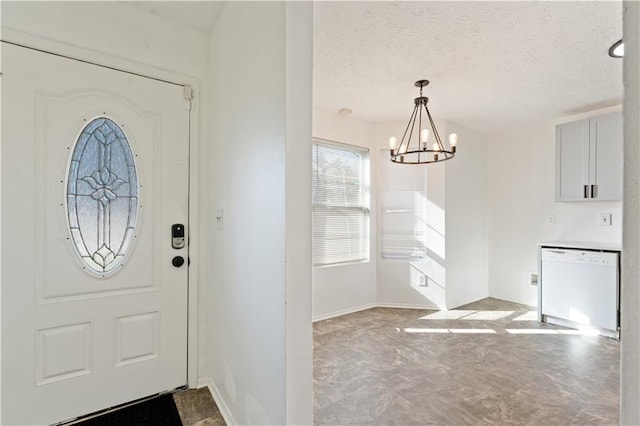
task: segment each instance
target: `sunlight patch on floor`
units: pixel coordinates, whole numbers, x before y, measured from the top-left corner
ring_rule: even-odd
[[[471,320],[496,320],[508,317],[514,313],[514,311],[479,311],[460,319]]]
[[[406,328],[400,329],[398,328],[396,329],[399,333],[401,331],[407,333],[434,333],[439,334],[443,333],[464,334],[495,334],[497,330],[489,329],[476,329],[440,328]]]
[[[465,320],[469,320],[492,321],[502,319],[514,314],[514,311],[503,311],[481,310],[451,310],[449,311],[439,311],[426,315],[419,319],[438,320],[450,320],[454,319]]]
[[[448,311],[439,311],[425,315],[426,316],[419,318],[422,319],[443,320],[460,319],[463,317],[470,315],[476,312],[476,310],[452,310]]]
[[[512,334],[546,334],[569,335],[593,335],[595,336],[599,334],[598,330],[590,329],[582,329],[578,330],[574,329],[517,329],[505,329],[506,332]]]

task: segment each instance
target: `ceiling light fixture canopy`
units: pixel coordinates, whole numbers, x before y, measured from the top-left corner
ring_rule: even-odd
[[[624,57],[624,44],[622,39],[615,43],[610,47],[608,52],[610,56],[616,58],[620,58]]]
[[[449,149],[446,149],[441,139],[427,106],[428,98],[423,96],[423,88],[429,84],[429,80],[418,80],[414,85],[420,88],[420,96],[414,99],[414,109],[399,145],[398,146],[396,137],[389,138],[390,154],[390,158],[393,162],[405,164],[426,164],[444,161],[453,158],[456,152],[457,134],[453,133],[449,135]],[[429,138],[432,133],[434,142],[430,142]],[[425,122],[423,126],[423,109],[425,113],[424,118]]]

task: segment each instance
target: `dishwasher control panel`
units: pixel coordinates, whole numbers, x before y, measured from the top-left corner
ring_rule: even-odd
[[[554,261],[605,266],[618,267],[618,254],[606,252],[585,251],[566,249],[558,249],[544,248],[542,251],[542,261]]]

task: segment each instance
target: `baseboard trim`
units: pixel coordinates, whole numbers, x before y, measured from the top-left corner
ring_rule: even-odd
[[[317,316],[312,319],[312,322],[315,322],[328,319],[345,315],[365,310],[373,308],[379,306],[375,303],[370,303],[368,304],[362,305],[338,311],[335,311],[330,313]]]
[[[198,388],[207,387],[213,398],[219,410],[227,425],[233,426],[238,424],[228,407],[224,399],[212,379],[207,377],[208,378],[200,378],[198,381]]]
[[[394,303],[376,303],[376,307],[392,308],[405,309],[413,309],[446,310],[445,306],[440,306],[433,304],[416,304]]]

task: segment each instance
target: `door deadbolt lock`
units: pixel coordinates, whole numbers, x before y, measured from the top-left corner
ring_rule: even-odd
[[[184,263],[185,261],[183,257],[181,256],[176,256],[172,259],[172,263],[174,267],[181,267]]]
[[[184,225],[180,224],[173,224],[171,230],[172,244],[172,248],[176,249],[180,249],[184,248],[185,244],[185,234]]]

